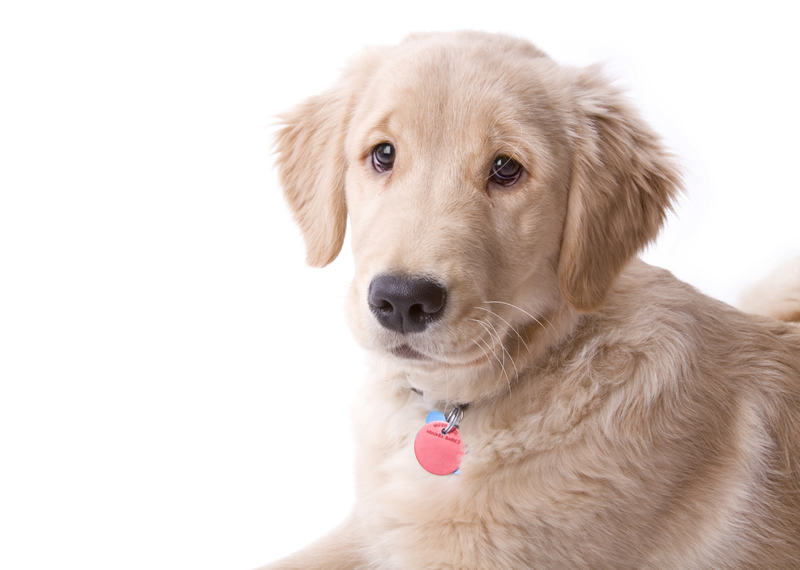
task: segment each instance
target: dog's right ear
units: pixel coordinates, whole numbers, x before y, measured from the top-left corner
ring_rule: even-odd
[[[366,52],[349,67],[335,86],[322,94],[313,97],[279,117],[283,126],[276,134],[274,147],[278,155],[276,163],[285,197],[302,232],[306,247],[308,264],[317,267],[325,266],[336,258],[341,249],[346,229],[347,212],[344,187],[347,168],[345,142],[348,128],[364,82],[375,66]]]

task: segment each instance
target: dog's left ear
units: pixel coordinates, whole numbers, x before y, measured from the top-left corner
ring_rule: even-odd
[[[577,120],[573,127],[573,162],[567,213],[558,268],[558,276],[562,295],[573,307],[582,312],[590,312],[602,306],[608,291],[627,261],[656,236],[680,187],[680,176],[669,154],[662,146],[659,138],[627,103],[620,91],[605,78],[596,66],[581,71],[575,86],[577,91]]]

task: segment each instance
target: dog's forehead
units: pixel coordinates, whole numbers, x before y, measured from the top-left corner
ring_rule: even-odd
[[[510,43],[500,42],[473,43],[454,41],[428,41],[406,47],[402,44],[395,51],[387,50],[384,60],[374,73],[361,99],[358,124],[364,129],[397,130],[425,132],[427,140],[464,131],[501,134],[506,133],[516,136],[537,118],[536,107],[550,107],[546,90],[552,87],[552,70],[557,67],[555,63],[529,44],[509,38]]]

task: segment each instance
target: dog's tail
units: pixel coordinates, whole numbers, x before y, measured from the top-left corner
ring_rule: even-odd
[[[800,256],[784,263],[774,270],[768,277],[745,290],[740,299],[739,305],[742,310],[752,313],[771,316],[782,321],[800,323]]]

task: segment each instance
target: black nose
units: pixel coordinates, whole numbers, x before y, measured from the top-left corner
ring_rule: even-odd
[[[385,327],[399,333],[419,332],[424,330],[429,324],[442,317],[446,299],[446,289],[441,285],[429,279],[383,275],[375,278],[370,285],[368,295],[369,306],[379,322]]]

